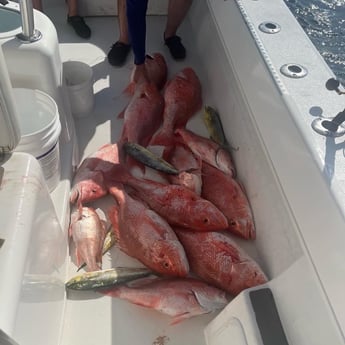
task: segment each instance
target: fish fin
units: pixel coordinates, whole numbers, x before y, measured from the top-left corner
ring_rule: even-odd
[[[135,86],[135,81],[134,83],[133,81],[128,84],[128,85],[123,91],[124,94],[131,96],[134,94],[136,85]]]
[[[144,173],[145,169],[145,165],[131,156],[127,156],[126,161],[126,165],[128,170],[131,174],[135,176],[135,171],[138,171],[139,175],[139,177],[142,177]],[[133,172],[134,170],[134,174]]]
[[[236,181],[242,191],[245,195],[246,197],[247,194],[244,186],[242,182],[241,183],[238,179],[234,180]]]
[[[111,225],[107,226],[107,221],[103,219],[100,219],[101,225],[103,230],[104,236],[105,239],[105,236],[109,231],[111,227]]]
[[[117,205],[113,205],[109,211],[108,210],[108,215],[112,225],[112,227],[110,231],[113,231],[115,238],[118,241],[120,237],[119,230],[119,209]]]
[[[153,135],[150,141],[149,145],[156,146],[156,145],[167,146],[173,145],[175,140],[174,139],[173,132],[169,133],[167,130],[162,127]]]
[[[124,116],[127,106],[125,106],[123,110],[118,114],[117,118],[119,119],[123,119],[124,117]]]
[[[68,235],[71,239],[72,235],[72,226],[70,225],[68,229]]]
[[[113,205],[109,211],[108,210],[108,215],[110,220],[112,224],[112,229],[114,236],[117,247],[122,251],[126,253],[128,252],[126,248],[126,247],[121,239],[121,234],[119,226],[119,208],[117,205]]]
[[[182,314],[175,315],[170,323],[170,325],[175,325],[193,316],[193,315],[197,315],[198,314],[194,314],[189,312],[184,312],[186,313],[180,313]]]
[[[76,263],[78,267],[80,267],[82,262],[82,259],[78,250],[78,248],[75,249],[75,255],[77,263],[76,261]]]
[[[206,297],[201,293],[195,292],[197,291],[192,291],[196,299],[199,304],[203,309],[205,312],[206,313],[207,313],[220,309],[224,308],[224,303],[217,302]]]
[[[70,194],[70,203],[72,204],[76,203],[79,198],[80,193],[78,187],[76,186],[74,186],[71,191]]]
[[[232,162],[231,171],[231,175],[234,179],[236,176],[236,170],[231,156],[230,153],[221,146],[219,146],[216,151],[215,156],[215,160],[218,169],[219,169],[218,167],[221,165],[219,159],[221,158],[219,158],[221,154],[225,155],[229,157],[231,162]],[[223,172],[225,173],[224,170]]]
[[[84,262],[83,264],[78,267],[76,272],[78,272],[82,269],[86,267],[86,263]]]
[[[126,285],[130,288],[138,288],[149,284],[155,281],[157,281],[160,279],[156,276],[152,275],[151,276],[143,278],[140,278],[126,283]]]

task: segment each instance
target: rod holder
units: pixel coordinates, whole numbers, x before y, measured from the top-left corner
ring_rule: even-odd
[[[333,137],[337,137],[341,136],[345,134],[345,128],[343,124],[345,121],[345,109],[340,112],[332,119],[318,118],[313,121],[311,125],[314,130],[318,133],[325,136]],[[343,95],[345,92],[339,89],[340,83],[339,81],[333,78],[330,78],[325,85],[328,90],[332,91],[336,91],[338,95]]]
[[[18,34],[17,38],[21,40],[22,42],[29,43],[35,42],[41,39],[42,35],[40,31],[35,29],[34,22],[34,13],[33,9],[32,0],[19,0],[19,4],[21,16],[22,24],[22,33]]]

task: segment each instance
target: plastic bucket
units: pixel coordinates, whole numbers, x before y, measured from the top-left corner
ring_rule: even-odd
[[[71,111],[73,115],[77,118],[87,116],[92,112],[94,105],[93,79],[93,75],[92,68],[88,64],[78,61],[68,61],[63,63],[63,75],[68,94],[71,107]]]
[[[29,89],[13,88],[16,103],[19,125],[21,133],[21,138],[17,147],[16,151],[28,153],[36,157],[42,169],[48,188],[50,192],[54,190],[60,181],[60,167],[59,144],[59,136],[61,131],[61,127],[57,105],[53,99],[42,91]]]

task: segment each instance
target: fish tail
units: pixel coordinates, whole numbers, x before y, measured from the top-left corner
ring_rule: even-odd
[[[154,134],[150,141],[149,145],[156,146],[154,145],[168,146],[173,144],[174,143],[174,139],[173,132],[165,128],[161,128]]]
[[[120,298],[121,294],[121,292],[120,287],[114,286],[113,288],[109,289],[103,289],[98,291],[103,294],[111,297]]]
[[[187,312],[180,314],[173,317],[172,322],[171,320],[170,325],[175,325],[185,320],[186,319],[191,318],[189,317],[194,316],[190,314],[192,313]]]
[[[123,90],[123,93],[129,96],[132,96],[134,94],[135,90],[135,86],[136,86],[134,82],[133,81],[129,83],[127,87]]]
[[[76,186],[72,188],[70,195],[70,203],[72,204],[76,203],[79,198],[80,192],[79,194],[79,190]]]
[[[123,119],[124,117],[124,115],[128,105],[126,105],[118,115],[117,118],[119,119]]]

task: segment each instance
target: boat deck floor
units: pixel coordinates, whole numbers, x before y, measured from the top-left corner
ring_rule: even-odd
[[[188,320],[174,326],[170,325],[171,319],[155,311],[132,305],[122,300],[106,297],[94,292],[68,292],[64,320],[61,345],[130,344],[167,344],[171,345],[196,344],[204,344],[203,329],[216,314],[207,315]],[[75,119],[75,123],[81,160],[95,151],[102,145],[111,142],[116,142],[121,131],[122,121],[116,117],[126,105],[129,99],[122,92],[128,83],[133,65],[133,57],[132,52],[125,66],[118,68],[112,67],[107,60],[107,53],[118,37],[117,17],[89,17],[85,19],[92,31],[92,36],[88,41],[78,38],[71,27],[66,23],[66,9],[62,7],[45,8],[46,14],[51,18],[56,27],[58,34],[62,61],[77,60],[87,63],[92,67],[94,75],[94,84],[95,106],[92,114],[86,117]],[[195,67],[197,59],[193,56],[193,52],[188,50],[188,36],[184,34],[189,31],[184,28],[183,39],[188,51],[188,56],[184,62],[174,62],[171,58],[162,38],[165,24],[165,16],[150,16],[147,22],[147,53],[159,52],[163,53],[167,61],[170,76],[186,66],[191,66]],[[141,266],[139,262],[128,257],[114,247],[103,259],[103,268],[118,266]],[[113,201],[108,196],[97,204],[105,213],[107,206]],[[68,278],[72,277],[77,274],[72,252],[72,261],[68,268]],[[193,121],[201,123],[201,117],[197,115]],[[188,20],[183,25],[188,27]]]

